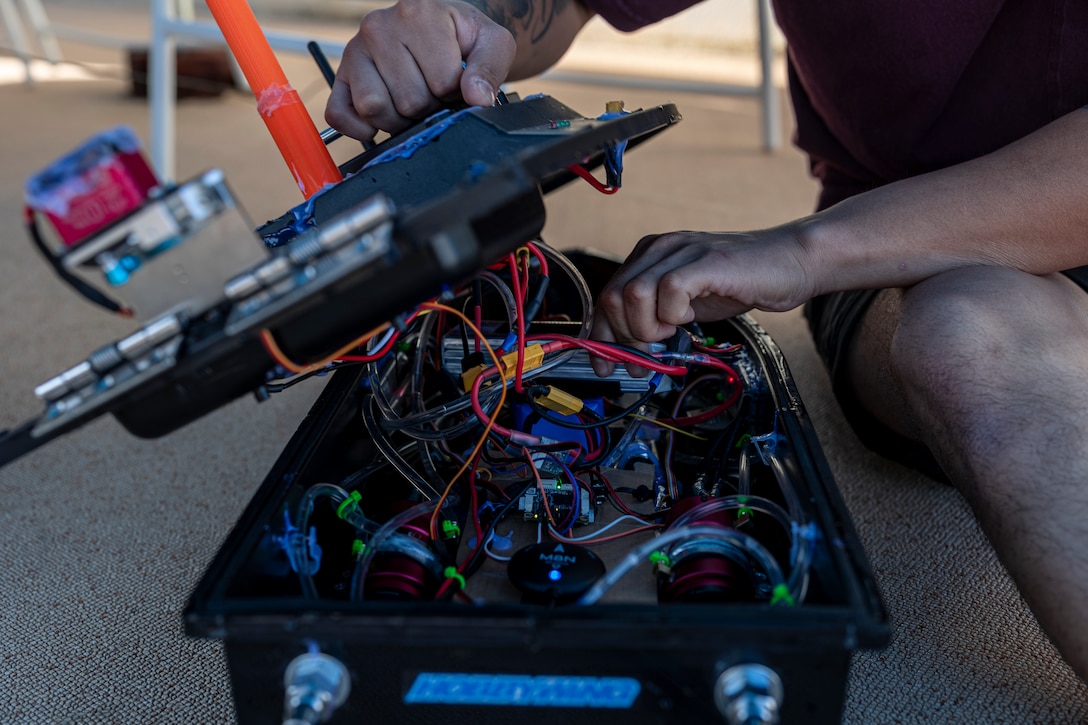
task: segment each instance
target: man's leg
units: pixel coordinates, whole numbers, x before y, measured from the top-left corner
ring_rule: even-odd
[[[860,403],[883,423],[902,435],[925,443],[953,483],[962,492],[1041,625],[1080,677],[1088,682],[1088,624],[1084,610],[1088,595],[1088,295],[1063,275],[1038,277],[1005,268],[975,267],[941,274],[906,290],[884,290],[868,310],[848,353],[847,370]]]

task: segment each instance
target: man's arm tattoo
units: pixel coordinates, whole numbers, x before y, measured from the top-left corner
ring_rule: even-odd
[[[490,18],[507,29],[517,37],[527,37],[532,45],[541,41],[550,29],[555,18],[561,14],[571,4],[571,0],[466,0],[469,4],[478,8]]]

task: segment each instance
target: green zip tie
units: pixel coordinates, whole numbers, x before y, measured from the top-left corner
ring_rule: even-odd
[[[460,535],[461,530],[458,524],[454,521],[448,519],[443,521],[442,525],[444,538],[449,539],[453,539]]]
[[[361,493],[358,491],[353,491],[345,501],[341,503],[337,510],[337,516],[342,519],[344,519],[350,506],[352,508],[356,507],[361,499]]]
[[[361,540],[355,539],[352,544],[352,555],[359,556],[365,553],[367,547],[365,543]]]
[[[671,563],[667,554],[659,550],[651,553],[649,559],[652,564],[661,564],[667,567],[671,567]]]
[[[750,433],[746,433],[741,436],[736,445],[735,448],[739,450],[746,446],[752,437]]]
[[[770,602],[772,606],[784,601],[787,606],[795,606],[795,601],[789,592],[787,585],[783,583],[775,586],[772,592],[772,596]]]
[[[461,590],[464,590],[466,584],[464,576],[453,566],[445,567],[443,574],[446,579],[451,579],[457,581]]]

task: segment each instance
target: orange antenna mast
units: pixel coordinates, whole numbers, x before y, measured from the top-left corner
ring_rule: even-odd
[[[340,181],[342,177],[297,92],[289,84],[282,68],[249,5],[245,0],[207,0],[207,4],[257,99],[257,108],[303,195],[308,198],[325,186]]]

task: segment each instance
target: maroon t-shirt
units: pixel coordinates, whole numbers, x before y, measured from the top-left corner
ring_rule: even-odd
[[[822,207],[881,184],[962,162],[997,149],[1088,103],[1088,1],[1072,0],[774,0],[776,18],[787,40],[791,95],[797,119],[796,144],[810,156],[813,173],[823,182]],[[692,6],[700,0],[585,0],[586,4],[620,30],[633,30]]]

